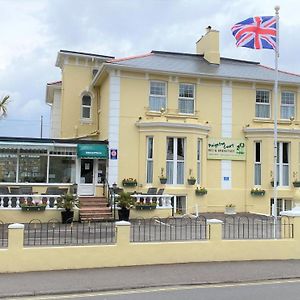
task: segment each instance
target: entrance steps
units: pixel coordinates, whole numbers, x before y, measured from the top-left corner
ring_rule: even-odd
[[[80,221],[95,221],[112,220],[112,213],[109,207],[107,207],[107,199],[104,197],[79,197],[80,205],[79,213]]]

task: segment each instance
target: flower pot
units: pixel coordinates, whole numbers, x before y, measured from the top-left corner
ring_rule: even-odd
[[[187,179],[189,185],[194,185],[196,183],[196,179],[188,178],[190,179]]]
[[[152,210],[156,209],[156,206],[152,205],[138,205],[134,208],[136,208],[136,210]]]
[[[46,206],[45,205],[41,206],[37,205],[38,206],[23,206],[21,207],[22,211],[45,211]]]
[[[265,192],[266,191],[251,191],[251,195],[256,196],[264,196]]]
[[[160,183],[162,184],[166,184],[167,182],[167,178],[160,178]]]
[[[207,194],[207,191],[199,190],[195,190],[195,194],[198,196],[202,196]]]
[[[122,207],[122,208],[118,210],[119,221],[129,221],[130,209],[128,209],[124,207]]]
[[[236,214],[235,209],[235,207],[225,207],[225,214],[227,214],[231,215]]]
[[[124,187],[133,187],[137,186],[137,182],[124,182],[122,183]]]
[[[294,181],[293,183],[294,187],[300,187],[300,181]]]
[[[66,210],[61,212],[62,219],[62,223],[65,224],[69,224],[73,222],[74,212],[75,211]]]

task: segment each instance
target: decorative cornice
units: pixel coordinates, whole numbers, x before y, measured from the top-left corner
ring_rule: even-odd
[[[143,122],[139,121],[135,123],[137,127],[142,128],[157,128],[159,127],[173,129],[193,129],[206,132],[207,134],[211,129],[212,128],[208,125],[197,124],[185,123],[181,123],[161,122]]]
[[[252,135],[262,135],[273,136],[274,134],[274,129],[272,128],[243,128],[243,130],[245,134],[246,137]],[[291,129],[281,128],[277,130],[277,133],[280,135],[296,135],[300,137],[300,129],[290,128]]]

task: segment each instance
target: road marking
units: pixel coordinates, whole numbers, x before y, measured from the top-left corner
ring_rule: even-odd
[[[28,297],[8,298],[11,300],[34,300],[32,299],[39,300],[64,299],[73,299],[83,297],[111,296],[125,295],[134,294],[139,294],[159,292],[167,292],[196,289],[202,289],[221,288],[251,286],[272,285],[276,284],[291,283],[299,283],[300,279],[284,279],[282,280],[266,280],[257,282],[231,283],[209,284],[196,285],[174,286],[163,287],[145,288],[137,288],[133,289],[109,291],[84,293],[79,293],[60,295],[54,295],[36,296]]]

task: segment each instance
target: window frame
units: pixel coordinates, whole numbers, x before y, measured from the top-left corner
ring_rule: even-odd
[[[148,105],[149,108],[148,108],[150,112],[161,112],[162,107],[165,111],[167,107],[167,90],[168,92],[167,83],[166,81],[158,80],[150,80],[149,83],[149,88]],[[164,90],[165,94],[164,96],[155,94],[151,94],[151,84],[154,83],[163,83],[164,85]],[[160,98],[160,99],[164,98],[165,102],[165,106],[163,108],[162,106],[158,109],[160,110],[151,109],[150,100],[151,97],[158,98],[156,99]]]
[[[191,83],[187,83],[181,82],[183,83],[179,83],[178,88],[178,112],[179,114],[190,115],[194,115],[195,113],[195,102],[196,104],[195,98],[196,88],[195,84]],[[179,104],[180,100],[186,100],[193,101],[193,112],[184,112],[180,111],[180,106]],[[193,88],[193,97],[188,97],[180,96],[180,89],[181,85],[192,86]]]
[[[284,90],[281,92],[280,111],[280,119],[285,120],[291,120],[292,116],[295,120],[296,117],[295,114],[296,116],[296,93],[292,91]],[[293,102],[294,102],[293,105],[289,104],[283,104],[282,99],[283,99],[282,95],[285,93],[288,93],[293,94],[294,97]],[[294,113],[294,115],[289,117],[290,118],[283,118],[282,113],[282,108],[285,107],[293,107]]]
[[[254,141],[254,179],[254,186],[261,186],[262,178],[262,169],[261,171],[262,165],[262,158],[261,160],[262,152],[262,142],[260,141]],[[259,166],[260,166],[260,172],[259,170],[260,176],[259,181],[257,177],[256,179],[256,167]],[[258,144],[259,146],[259,154],[260,158],[258,161],[256,153],[257,154],[256,148]]]
[[[92,103],[93,98],[91,94],[87,93],[83,93],[81,96],[81,113],[80,120],[83,122],[87,123],[91,123],[92,119]],[[83,104],[83,100],[86,96],[90,97],[90,105],[87,105]],[[85,107],[89,109],[89,117],[84,117],[83,112]]]
[[[152,136],[147,136],[146,139],[146,148],[147,146],[146,153],[146,183],[148,184],[152,184],[153,182],[153,176],[154,158],[153,160],[154,152],[154,137]],[[152,157],[149,156],[149,150],[150,142],[152,139]],[[151,163],[152,165],[152,171],[149,177],[149,167],[148,163]]]
[[[271,90],[263,89],[256,89],[255,106],[255,118],[259,119],[263,119],[267,120],[271,119],[272,115],[272,105],[271,107],[272,95]],[[270,116],[266,117],[257,116],[257,105],[269,106],[269,115]],[[268,102],[269,103],[261,102],[257,102],[257,93],[259,92],[268,92],[269,97]]]

